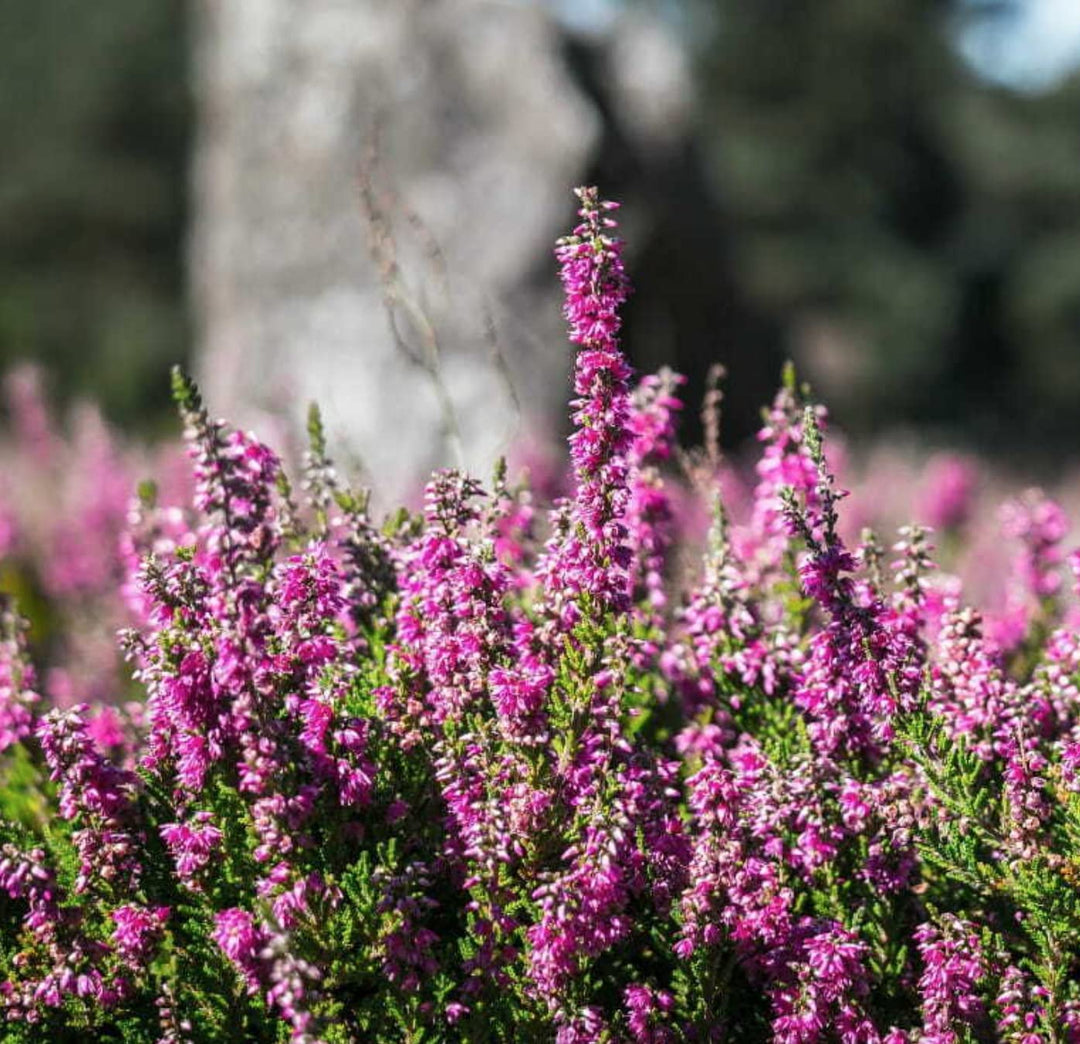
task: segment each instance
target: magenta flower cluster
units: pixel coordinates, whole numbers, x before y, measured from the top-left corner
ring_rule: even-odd
[[[454,469],[433,475],[420,512],[379,523],[331,464],[316,414],[299,484],[263,442],[210,417],[191,381],[174,377],[191,471],[190,496],[142,497],[126,510],[109,579],[128,620],[119,642],[141,700],[104,720],[96,691],[108,674],[87,675],[89,708],[39,688],[26,629],[11,606],[0,612],[0,1002],[5,1040],[246,1041],[340,1044],[365,1041],[756,1042],[787,1044],[1080,1044],[1080,618],[1072,589],[1080,569],[1063,508],[1040,493],[1012,500],[1002,516],[1016,553],[999,604],[984,616],[970,604],[961,580],[938,571],[927,529],[852,538],[824,439],[826,418],[789,373],[765,417],[756,474],[745,484],[717,449],[718,393],[710,394],[705,451],[678,449],[679,376],[667,371],[635,381],[619,344],[620,310],[629,290],[612,204],[581,188],[578,227],[557,245],[574,359],[568,495],[545,510],[502,466],[489,486]],[[938,468],[928,510],[956,540],[970,520],[971,472],[953,460]],[[49,581],[85,595],[107,583],[76,555]],[[55,453],[29,398],[21,414],[27,443]]]

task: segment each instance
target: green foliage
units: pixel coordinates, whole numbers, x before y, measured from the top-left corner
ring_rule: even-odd
[[[1080,390],[1080,348],[1075,321],[1080,300],[1080,184],[1072,172],[1080,133],[1074,116],[1080,85],[1077,74],[1045,91],[1013,91],[979,79],[957,46],[969,24],[998,22],[997,31],[1007,35],[1018,4],[944,0],[910,0],[874,5],[855,0],[786,0],[773,4],[737,0],[692,0],[679,6],[703,102],[694,129],[703,151],[709,195],[719,206],[735,304],[755,314],[789,352],[792,344],[849,429],[912,421],[934,424],[965,440],[978,439],[990,452],[1025,450],[1045,456],[1055,439],[1068,439]]]
[[[159,424],[168,363],[187,354],[187,331],[183,308],[184,262],[180,248],[185,229],[190,110],[185,3],[180,0],[111,0],[106,4],[86,4],[73,0],[1,0],[0,67],[4,69],[5,89],[0,95],[0,139],[5,143],[0,185],[0,361],[6,371],[18,358],[44,361],[57,376],[63,394],[93,395],[114,419],[145,424]]]

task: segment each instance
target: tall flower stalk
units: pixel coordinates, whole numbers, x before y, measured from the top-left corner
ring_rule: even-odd
[[[621,240],[615,236],[617,203],[601,200],[595,188],[578,188],[580,224],[556,246],[565,298],[564,310],[571,342],[578,347],[574,365],[572,415],[574,430],[569,439],[574,491],[561,526],[563,531],[538,572],[559,615],[569,625],[579,618],[586,603],[594,613],[628,608],[628,570],[630,559],[626,518],[629,503],[630,387],[631,370],[619,346],[620,310],[630,291],[623,264]]]

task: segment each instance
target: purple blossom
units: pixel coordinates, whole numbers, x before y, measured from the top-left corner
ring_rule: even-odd
[[[583,596],[595,600],[598,609],[624,610],[628,603],[630,551],[626,521],[629,499],[630,403],[629,388],[630,368],[618,347],[619,309],[630,290],[621,259],[621,242],[610,233],[617,225],[608,215],[616,205],[602,201],[594,188],[577,189],[582,223],[556,247],[566,299],[565,313],[570,325],[570,340],[580,348],[575,360],[573,415],[574,430],[569,440],[576,487],[564,531],[557,536],[537,570],[558,616],[572,625],[581,607],[574,608]]]
[[[9,608],[4,607],[0,609],[0,753],[29,736],[34,729],[34,709],[40,700],[35,688],[35,673],[27,658],[25,649],[24,626]]]
[[[219,851],[223,836],[222,831],[212,824],[213,816],[211,812],[201,811],[193,814],[188,822],[161,825],[160,833],[175,863],[178,878],[189,889],[196,892],[201,891],[203,874]]]
[[[678,1039],[672,1027],[664,1024],[674,1005],[674,998],[669,992],[641,984],[632,984],[624,990],[624,1003],[627,1014],[627,1023],[632,1039],[640,1044],[668,1044]]]
[[[259,926],[248,911],[237,908],[230,908],[215,914],[215,926],[210,936],[245,980],[249,992],[257,992],[264,985],[265,971],[260,955],[269,940],[266,932]]]
[[[53,897],[54,887],[54,874],[44,865],[45,855],[43,849],[34,849],[24,853],[8,842],[0,848],[0,888],[12,899],[25,898],[33,902],[51,903]]]
[[[574,190],[582,205],[579,215],[583,219],[571,235],[560,241],[556,249],[565,296],[564,313],[569,325],[571,342],[585,348],[613,348],[621,322],[618,310],[630,291],[621,258],[621,242],[611,234],[618,224],[609,216],[619,204],[601,200],[595,187]]]
[[[1013,964],[1004,970],[994,1003],[995,1027],[1001,1040],[1007,1044],[1044,1044],[1049,1038],[1041,1032],[1046,1014],[1045,990],[1032,985],[1029,975]]]
[[[958,529],[968,520],[972,511],[977,475],[974,465],[964,457],[942,454],[932,459],[927,466],[927,474],[919,508],[919,517],[934,530],[945,531]]]
[[[113,937],[117,951],[124,961],[136,968],[144,967],[168,919],[170,911],[167,907],[149,908],[134,904],[126,904],[113,911],[112,918],[116,925]]]
[[[268,984],[266,998],[290,1027],[292,1044],[316,1044],[316,1038],[312,1033],[316,1020],[310,1009],[311,1002],[317,998],[317,985],[323,976],[315,965],[290,952],[288,936],[278,933],[269,938],[259,955],[266,969],[265,973]]]
[[[665,368],[660,373],[643,378],[634,393],[629,424],[633,439],[628,456],[630,471],[630,496],[627,515],[628,537],[633,557],[631,597],[634,602],[646,601],[654,613],[663,609],[667,602],[663,584],[666,554],[675,537],[674,509],[659,470],[660,465],[670,458],[675,440],[675,418],[682,405],[674,392],[686,379]]]
[[[134,802],[137,783],[134,775],[111,764],[97,750],[88,735],[86,725],[81,716],[86,707],[77,707],[67,711],[52,711],[40,722],[37,732],[52,780],[59,782],[59,809],[62,817],[83,824],[73,837],[81,864],[75,890],[84,891],[95,881],[108,882],[120,889],[130,888],[140,879],[142,868],[139,859],[139,836],[134,830]]]
[[[983,1025],[986,1019],[986,1006],[979,994],[979,984],[988,975],[989,969],[977,930],[973,924],[953,915],[944,915],[939,924],[925,923],[919,926],[914,936],[923,964],[923,970],[919,980],[924,1036],[939,1035],[936,1039],[947,1040],[958,1029]]]
[[[776,1044],[816,1044],[833,1038],[848,1044],[880,1041],[879,1034],[863,1010],[862,1004],[869,991],[865,964],[869,948],[850,932],[836,924],[817,925],[803,920],[784,955],[773,955],[769,960],[782,966],[778,976],[781,984],[772,991],[774,1015],[772,1026]]]

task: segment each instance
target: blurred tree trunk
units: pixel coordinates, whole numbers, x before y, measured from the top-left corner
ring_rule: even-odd
[[[536,265],[574,216],[569,189],[580,177],[598,133],[597,114],[564,71],[555,26],[534,6],[465,0],[197,0],[193,20],[199,124],[194,179],[194,224],[190,246],[198,369],[214,411],[265,427],[266,413],[297,416],[311,398],[321,402],[330,432],[358,451],[384,499],[413,489],[417,475],[433,465],[454,464],[459,442],[466,462],[482,474],[518,427],[516,399],[531,410],[551,402],[538,388],[561,394],[566,355],[552,273],[538,281]],[[514,391],[502,371],[507,361]]]

